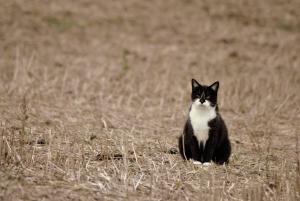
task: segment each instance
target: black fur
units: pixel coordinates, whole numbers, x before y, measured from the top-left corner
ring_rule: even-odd
[[[197,139],[195,135],[189,118],[186,122],[183,132],[183,136],[179,136],[179,149],[181,156],[185,159],[191,159],[202,162],[201,163],[214,161],[217,164],[221,164],[228,163],[231,152],[231,146],[230,141],[228,137],[228,132],[225,123],[221,117],[218,111],[217,102],[217,94],[219,83],[217,82],[209,86],[200,85],[197,81],[193,79],[192,82],[192,100],[199,98],[200,100],[204,98],[210,101],[212,106],[216,106],[216,117],[208,122],[209,129],[208,138],[204,148],[202,142],[199,144]]]

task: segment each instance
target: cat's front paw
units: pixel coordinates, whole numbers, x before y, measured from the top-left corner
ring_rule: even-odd
[[[205,162],[204,161],[203,166],[207,166],[206,167],[213,165],[212,164],[211,162]]]
[[[201,165],[203,164],[199,161],[191,160],[194,165]]]

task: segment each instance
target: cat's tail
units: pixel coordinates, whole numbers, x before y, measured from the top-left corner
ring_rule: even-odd
[[[183,134],[179,137],[178,142],[179,149],[180,155],[181,155],[183,159],[188,160],[187,156],[186,155],[185,143],[184,141],[185,139]]]

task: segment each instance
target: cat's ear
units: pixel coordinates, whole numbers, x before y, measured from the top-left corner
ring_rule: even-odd
[[[194,79],[191,80],[192,88],[193,89],[197,87],[200,87],[201,85]]]
[[[219,82],[217,81],[215,82],[211,85],[209,86],[213,91],[217,92],[219,87]]]

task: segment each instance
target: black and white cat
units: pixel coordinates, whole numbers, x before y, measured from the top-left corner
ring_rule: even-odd
[[[231,147],[226,126],[218,111],[217,98],[217,94],[219,86],[219,82],[218,81],[209,86],[199,84],[196,80],[192,79],[192,95],[191,93],[192,103],[189,112],[189,116],[183,131],[183,135],[179,137],[179,150],[182,157],[187,160],[191,159],[195,161],[195,163],[209,165],[212,161],[218,164],[228,163],[231,152]]]

